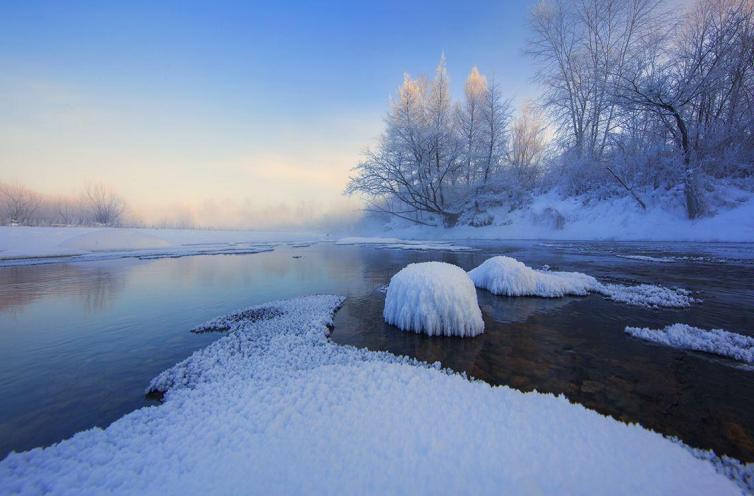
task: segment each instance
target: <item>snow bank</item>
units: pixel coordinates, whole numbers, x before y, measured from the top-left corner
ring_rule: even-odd
[[[592,292],[601,294],[615,301],[634,305],[654,307],[686,307],[696,301],[687,290],[679,288],[670,288],[654,285],[644,284],[633,286],[614,284],[602,284],[593,277],[579,272],[552,272],[547,265],[545,270],[532,269],[514,258],[503,256],[496,256],[485,261],[481,265],[470,271],[469,275],[476,287],[486,289],[496,295],[515,296],[533,296],[553,298],[568,295],[584,296]]]
[[[626,327],[625,332],[635,337],[676,348],[686,349],[711,353],[754,364],[754,338],[744,335],[719,329],[706,330],[684,324],[676,323],[659,330],[655,330],[647,328]]]
[[[711,463],[695,458],[684,447],[636,425],[628,425],[568,402],[565,398],[492,386],[408,359],[335,344],[324,338],[325,330],[342,299],[334,296],[316,296],[266,304],[284,313],[268,320],[235,320],[229,333],[156,379],[152,386],[168,389],[163,405],[139,409],[107,427],[87,430],[49,448],[11,454],[0,463],[0,493],[78,495],[99,493],[162,495],[205,494],[639,494],[739,494],[735,484],[715,471]]]
[[[126,229],[102,229],[92,232],[87,232],[70,237],[59,244],[60,247],[83,251],[105,251],[151,249],[160,248],[171,246],[170,242],[153,234],[136,230]]]
[[[507,205],[488,210],[493,224],[481,227],[461,225],[452,228],[420,226],[396,218],[391,221],[391,235],[409,239],[429,238],[460,239],[527,239],[661,241],[703,241],[754,242],[754,194],[736,189],[729,192],[728,198],[737,198],[736,208],[720,209],[716,215],[690,221],[685,211],[685,205],[681,197],[669,197],[665,193],[643,196],[648,209],[642,210],[630,196],[597,201],[591,195],[563,198],[556,192],[552,191],[534,196],[527,208],[511,211]],[[564,220],[563,225],[554,224],[544,212],[557,212]]]
[[[0,226],[0,266],[28,265],[93,261],[129,257],[148,259],[197,255],[244,254],[272,250],[271,243],[310,240],[316,238],[310,233],[285,232],[148,229],[132,228],[14,227]]]
[[[464,270],[454,265],[440,262],[427,262],[408,265],[392,277],[387,290],[383,315],[386,322],[407,331],[437,335],[466,337],[481,334],[484,330],[484,324],[478,303],[474,285]]]
[[[578,272],[553,272],[532,269],[514,258],[503,256],[497,256],[487,260],[468,273],[476,287],[486,289],[496,295],[519,296],[561,297],[565,295],[585,295],[594,290],[600,285],[595,278]]]

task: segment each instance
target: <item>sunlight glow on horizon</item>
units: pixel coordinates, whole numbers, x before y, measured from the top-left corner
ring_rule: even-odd
[[[106,183],[125,198],[135,215],[150,224],[182,216],[224,227],[257,227],[298,223],[296,215],[353,215],[361,206],[359,199],[342,196],[351,168],[359,162],[366,147],[373,145],[381,132],[388,99],[398,88],[404,72],[430,74],[442,50],[447,54],[454,94],[463,92],[463,81],[473,65],[504,83],[514,99],[530,94],[529,75],[510,62],[522,59],[524,19],[531,0],[509,5],[484,4],[466,20],[457,17],[462,8],[448,1],[435,15],[419,4],[408,7],[400,20],[393,13],[402,4],[360,5],[343,4],[331,11],[307,4],[285,6],[185,3],[155,7],[148,4],[108,5],[42,3],[6,6],[3,26],[7,42],[0,50],[0,182],[21,184],[46,195],[77,194],[88,182]],[[424,15],[437,16],[433,28],[409,29],[413,21]]]

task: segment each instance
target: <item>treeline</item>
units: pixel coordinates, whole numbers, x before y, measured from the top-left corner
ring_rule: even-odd
[[[100,184],[91,184],[85,187],[79,196],[48,196],[33,191],[23,186],[0,183],[0,224],[5,225],[50,226],[120,226],[123,222],[127,204],[119,195],[109,188]]]
[[[514,112],[498,84],[473,68],[466,81],[462,102],[452,102],[444,57],[431,80],[406,76],[388,111],[385,131],[376,147],[366,153],[365,160],[356,167],[346,192],[364,194],[371,210],[430,224],[439,218],[448,226],[485,204],[519,207],[537,190],[556,188],[566,195],[594,194],[600,197],[630,194],[643,209],[642,191],[680,189],[689,219],[708,214],[707,192],[723,179],[751,188],[754,174],[754,0],[699,0],[682,13],[669,12],[670,2],[659,0],[541,0],[531,13],[528,53],[539,70],[537,78],[545,88],[541,99]]]

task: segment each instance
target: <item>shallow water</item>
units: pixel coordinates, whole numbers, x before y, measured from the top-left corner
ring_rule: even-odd
[[[632,338],[622,331],[626,325],[660,327],[676,322],[754,334],[754,245],[732,244],[529,242],[462,242],[480,249],[469,253],[424,252],[323,244],[300,248],[277,247],[274,252],[246,255],[200,256],[149,261],[127,260],[0,268],[0,455],[60,441],[80,430],[108,424],[133,409],[155,403],[143,397],[144,388],[153,376],[220,336],[216,334],[191,334],[188,329],[220,314],[275,299],[325,292],[349,297],[335,319],[334,341],[407,355],[442,364],[494,384],[562,394],[590,408],[680,438],[693,445],[754,462],[754,372],[730,360],[706,354],[670,349]],[[704,301],[687,309],[649,309],[612,302],[598,295],[553,299],[496,297],[484,291],[478,291],[487,331],[474,339],[428,337],[403,332],[382,322],[384,295],[378,290],[406,263],[439,259],[470,269],[495,254],[509,254],[536,268],[547,264],[554,270],[578,270],[608,282],[661,284],[695,290]]]

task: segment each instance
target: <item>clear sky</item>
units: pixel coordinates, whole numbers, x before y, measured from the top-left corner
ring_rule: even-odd
[[[146,2],[0,1],[0,182],[20,183],[47,194],[76,193],[88,182],[104,182],[121,193],[137,213],[150,222],[189,211],[205,224],[263,227],[303,214],[310,217],[333,211],[341,213],[359,206],[341,195],[350,168],[358,162],[361,152],[379,136],[388,100],[402,80],[402,73],[431,74],[441,52],[445,52],[455,95],[461,95],[463,80],[473,64],[502,84],[508,96],[520,101],[536,94],[532,65],[524,54],[528,13],[534,1],[289,2],[153,1]]]

